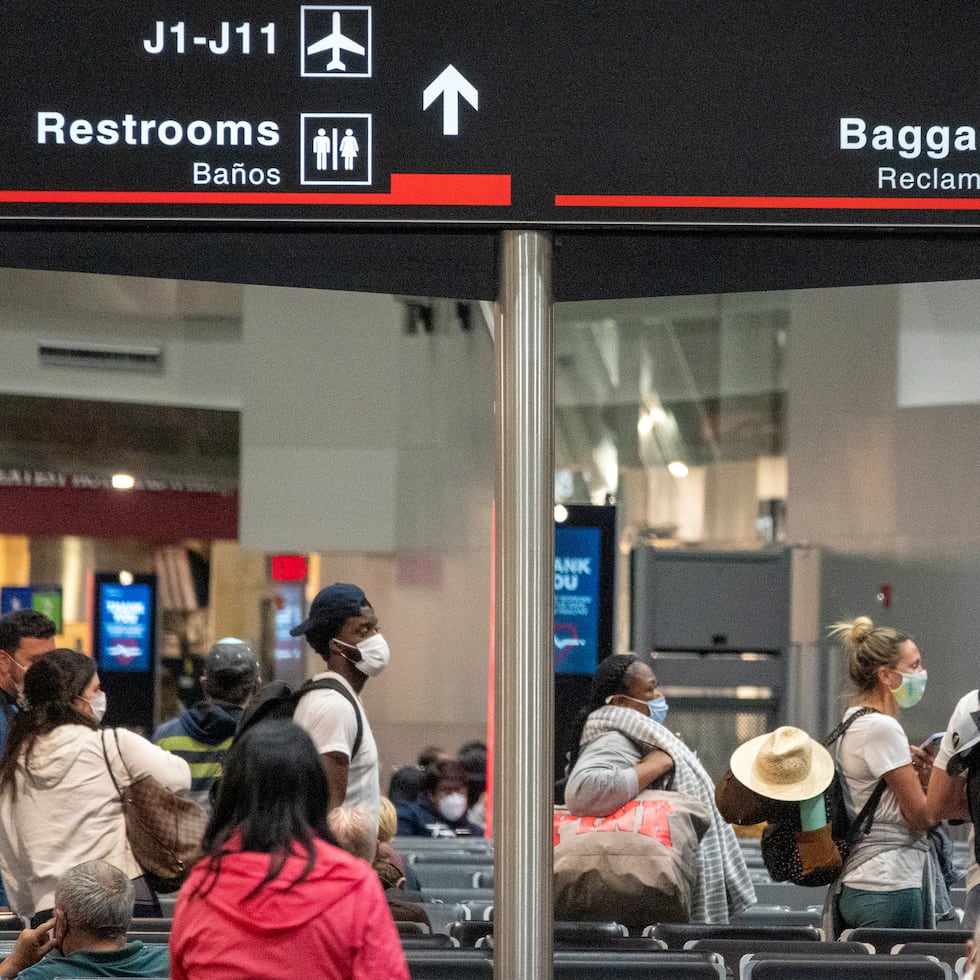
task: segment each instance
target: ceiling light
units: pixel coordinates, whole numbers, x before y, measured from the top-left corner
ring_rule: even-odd
[[[111,482],[113,488],[119,490],[132,490],[135,486],[135,479],[132,475],[125,473],[117,473],[112,475]]]
[[[568,517],[568,511],[566,507],[560,504],[555,506],[554,513],[554,518],[557,523],[564,523]]]
[[[682,478],[688,476],[689,472],[688,466],[683,462],[679,460],[674,460],[669,463],[667,468],[670,474],[678,478]]]
[[[126,570],[121,570],[119,574],[118,578],[121,585],[126,586],[133,585],[134,577],[132,573]]]

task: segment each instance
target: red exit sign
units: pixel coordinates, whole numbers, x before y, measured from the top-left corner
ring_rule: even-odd
[[[271,560],[271,579],[276,582],[294,582],[303,581],[307,578],[308,570],[308,561],[305,555],[272,555]]]

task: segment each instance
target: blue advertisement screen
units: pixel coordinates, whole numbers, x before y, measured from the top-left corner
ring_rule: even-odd
[[[150,667],[150,645],[153,640],[152,606],[150,586],[145,584],[126,585],[101,583],[99,590],[99,603],[101,623],[99,661],[99,670],[135,673],[147,672]]]
[[[556,531],[555,548],[554,600],[555,604],[554,635],[554,664],[556,673],[593,674],[598,663],[600,549],[601,532],[599,528],[557,527]]]
[[[29,587],[3,587],[0,591],[0,615],[6,615],[12,612],[22,610],[28,610],[32,608],[32,601],[33,589]]]

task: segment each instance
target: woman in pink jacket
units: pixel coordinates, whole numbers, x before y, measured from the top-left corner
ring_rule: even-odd
[[[399,937],[377,876],[369,864],[335,847],[326,824],[328,791],[320,760],[308,735],[292,721],[266,721],[247,730],[225,758],[224,775],[204,841],[205,854],[180,891],[170,940],[172,980],[238,980],[242,977],[279,979],[291,975],[342,980],[410,979]]]

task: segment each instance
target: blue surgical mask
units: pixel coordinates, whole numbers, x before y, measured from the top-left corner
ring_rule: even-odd
[[[662,694],[655,699],[647,702],[648,710],[651,718],[659,724],[664,724],[668,708],[668,704],[666,699]]]
[[[606,698],[605,703],[610,704],[615,697],[622,697],[640,704],[644,704],[650,717],[658,723],[663,724],[668,708],[666,698],[662,695],[657,698],[650,701],[644,701],[624,694],[622,695],[612,695]]]

